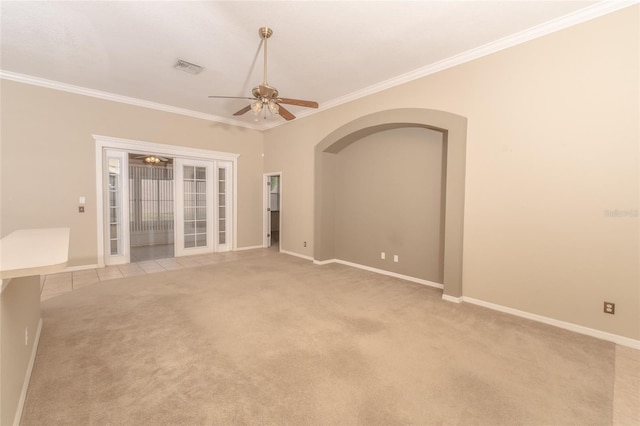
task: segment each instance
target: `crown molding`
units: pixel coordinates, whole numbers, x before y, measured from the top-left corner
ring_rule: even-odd
[[[82,87],[13,72],[0,70],[0,78],[4,79],[38,86],[106,100],[137,106],[191,117],[241,127],[249,128],[255,130],[261,130],[257,126],[231,119],[214,115],[145,100]]]
[[[429,65],[376,84],[328,102],[323,103],[319,109],[310,113],[314,113],[341,105],[379,92],[456,66],[509,48],[579,24],[640,3],[640,0],[606,0],[559,18],[554,19],[514,34],[461,53]]]
[[[617,11],[638,4],[640,0],[605,0],[598,3],[562,17],[551,20],[515,34],[500,39],[461,53],[435,63],[398,76],[324,103],[317,109],[304,111],[296,115],[299,118],[303,118],[399,85],[413,81],[427,76],[526,42]],[[12,72],[0,70],[0,78],[103,99],[187,116],[260,131],[271,129],[289,123],[274,121],[257,125],[214,115],[134,98],[110,93]]]

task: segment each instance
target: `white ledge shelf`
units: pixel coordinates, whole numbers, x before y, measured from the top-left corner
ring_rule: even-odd
[[[27,229],[14,231],[0,241],[0,279],[7,279],[28,276],[48,274],[64,270],[67,266],[68,258],[70,228],[42,228],[40,229]]]

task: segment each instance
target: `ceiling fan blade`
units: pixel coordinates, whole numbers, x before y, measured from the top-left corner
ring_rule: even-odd
[[[285,120],[289,121],[295,119],[295,116],[289,111],[281,105],[279,105],[279,115],[281,115]]]
[[[251,110],[251,105],[248,105],[245,107],[233,114],[235,116],[243,115],[244,114],[250,110]]]
[[[248,97],[243,97],[225,96],[218,96],[210,95],[209,98],[214,98],[233,99],[244,99],[253,100],[256,98]]]
[[[318,108],[318,103],[314,101],[310,101],[294,99],[286,98],[279,98],[279,103],[283,103],[286,104],[299,106],[311,108]]]

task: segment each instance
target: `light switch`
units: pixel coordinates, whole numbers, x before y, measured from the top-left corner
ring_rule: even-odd
[[[79,204],[85,204],[85,202],[86,200],[84,196],[80,196],[82,197],[79,197]]]

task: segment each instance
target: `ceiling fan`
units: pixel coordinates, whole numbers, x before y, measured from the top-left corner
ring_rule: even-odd
[[[214,96],[209,96],[209,98],[248,99],[254,102],[233,114],[235,116],[240,116],[251,110],[258,116],[264,110],[266,115],[267,110],[274,114],[278,114],[288,121],[295,119],[294,115],[281,104],[300,106],[311,108],[318,108],[318,103],[314,101],[310,101],[279,97],[279,91],[274,87],[269,85],[267,79],[267,40],[273,33],[273,29],[266,27],[261,27],[258,31],[260,37],[264,42],[264,74],[263,83],[253,88],[252,93],[253,97]]]

